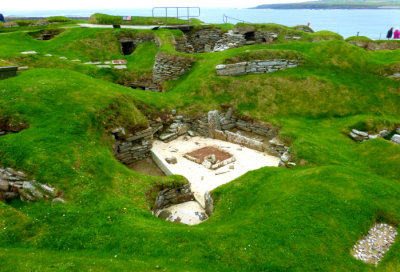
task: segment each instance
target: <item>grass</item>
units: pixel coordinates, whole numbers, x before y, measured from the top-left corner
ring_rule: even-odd
[[[172,17],[164,18],[166,17],[153,17],[135,16],[131,16],[131,21],[124,21],[122,16],[116,16],[98,13],[91,15],[89,23],[97,24],[114,25],[165,25],[163,24],[172,25],[176,25],[189,24],[187,20],[179,19]],[[191,19],[190,24],[198,25],[203,22],[199,20],[194,18],[195,19]]]
[[[349,253],[353,245],[377,221],[383,220],[398,225],[400,210],[400,186],[398,179],[400,172],[400,147],[380,138],[357,144],[346,135],[350,128],[376,130],[386,127],[395,128],[400,122],[400,82],[382,77],[381,68],[400,62],[399,50],[370,52],[338,39],[316,42],[305,42],[322,34],[308,34],[302,41],[247,46],[221,52],[198,54],[177,54],[172,43],[176,31],[163,30],[153,32],[161,43],[160,49],[152,42],[141,43],[132,55],[122,57],[116,43],[119,30],[68,29],[49,41],[37,41],[24,31],[0,35],[0,58],[30,65],[31,69],[15,77],[0,81],[0,117],[27,123],[29,128],[18,133],[0,137],[0,164],[27,172],[30,177],[52,185],[63,191],[68,203],[53,205],[47,202],[25,203],[0,203],[0,258],[4,271],[80,271],[85,270],[108,271],[330,271],[396,271],[400,269],[400,247],[397,242],[376,269],[353,258]],[[214,190],[215,212],[208,221],[193,227],[169,223],[154,217],[150,211],[157,188],[186,183],[181,176],[152,177],[131,171],[113,159],[110,129],[123,125],[130,131],[147,126],[147,119],[138,109],[161,111],[177,109],[179,114],[194,115],[221,108],[221,105],[232,105],[237,115],[246,115],[281,127],[280,136],[291,143],[291,150],[298,165],[294,169],[264,168],[249,172],[232,182]],[[68,61],[74,58],[86,60],[128,59],[128,72],[135,76],[150,74],[155,55],[161,52],[195,59],[192,70],[179,79],[166,83],[167,93],[146,92],[123,87],[110,82],[124,77],[107,70]],[[298,67],[270,74],[229,77],[217,77],[214,67],[227,60],[269,54],[285,54],[304,57],[304,64]],[[19,51],[36,50],[39,55],[22,57]],[[69,60],[60,60],[57,56],[66,56]],[[49,52],[55,57],[44,57]]]

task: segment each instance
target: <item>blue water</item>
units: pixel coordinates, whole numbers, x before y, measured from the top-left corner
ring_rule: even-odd
[[[359,34],[374,39],[384,38],[389,27],[400,27],[400,9],[382,9],[360,10],[309,10],[305,9],[299,10],[278,10],[266,9],[262,10],[225,8],[221,9],[211,8],[201,8],[200,19],[207,23],[223,23],[223,15],[225,15],[252,23],[275,23],[290,26],[301,24],[305,25],[310,21],[312,27],[315,31],[328,30],[335,32],[341,35],[345,38]],[[73,10],[51,11],[2,11],[5,15],[28,16],[32,17],[61,15],[72,16],[89,16],[94,13],[99,12],[115,15],[152,16],[152,9],[108,9],[106,10]],[[164,16],[165,14],[159,11],[155,11],[155,16]],[[170,11],[169,16],[176,16],[176,11]],[[181,15],[185,15],[187,11],[181,10]],[[230,24],[238,22],[233,20],[229,20]],[[191,14],[196,15],[195,10]]]

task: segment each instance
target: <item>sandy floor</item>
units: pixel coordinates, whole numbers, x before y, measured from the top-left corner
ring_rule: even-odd
[[[249,171],[261,168],[267,166],[278,166],[280,159],[276,157],[235,144],[218,140],[200,137],[193,137],[188,140],[184,140],[184,136],[179,138],[169,143],[165,143],[161,141],[154,141],[153,145],[153,149],[159,153],[164,159],[173,156],[177,158],[177,164],[169,164],[168,166],[174,174],[179,174],[185,176],[191,184],[192,191],[195,193],[196,198],[203,206],[204,202],[204,193],[233,180]],[[216,146],[234,155],[237,161],[216,170],[210,170],[201,165],[187,159],[183,157],[184,154],[205,146]],[[229,169],[232,164],[235,169]]]

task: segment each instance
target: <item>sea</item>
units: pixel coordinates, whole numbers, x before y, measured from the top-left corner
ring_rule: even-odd
[[[327,30],[335,32],[341,35],[345,38],[352,36],[365,36],[375,40],[380,39],[385,39],[386,34],[390,27],[400,28],[400,9],[296,9],[248,9],[226,8],[192,8],[188,11],[185,7],[178,10],[178,16],[183,18],[189,13],[190,17],[198,18],[206,23],[213,23],[220,24],[226,22],[234,24],[239,22],[256,23],[274,23],[287,26],[304,25],[310,23],[310,27],[315,31]],[[165,17],[166,13],[166,9],[161,8],[147,9],[121,9],[77,10],[54,10],[32,11],[1,11],[4,15],[9,16],[40,17],[54,16],[58,15],[80,17],[88,17],[92,14],[97,13],[104,13],[113,15],[132,16],[157,16]],[[177,17],[177,9],[169,8],[167,12],[169,17]]]

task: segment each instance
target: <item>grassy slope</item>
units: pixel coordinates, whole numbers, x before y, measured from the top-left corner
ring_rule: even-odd
[[[52,206],[47,203],[23,204],[16,202],[0,205],[0,260],[7,271],[27,271],[37,266],[37,271],[50,271],[56,266],[58,270],[71,271],[93,268],[100,270],[148,270],[160,268],[169,271],[229,271],[236,270],[259,271],[372,271],[376,269],[351,258],[349,251],[355,241],[368,230],[374,220],[382,218],[396,224],[400,219],[399,184],[397,178],[400,174],[399,147],[381,139],[356,144],[343,134],[344,130],[368,119],[399,122],[399,82],[379,77],[375,72],[380,66],[400,61],[400,52],[366,52],[341,40],[316,43],[294,43],[274,45],[258,45],[216,53],[195,55],[197,61],[191,72],[179,80],[168,83],[169,93],[156,93],[135,91],[90,78],[79,73],[55,69],[35,69],[21,73],[18,77],[0,81],[2,115],[20,117],[30,124],[30,128],[17,134],[0,137],[0,163],[27,171],[39,180],[53,184],[65,191],[69,204]],[[111,141],[103,126],[118,116],[122,117],[112,125],[130,122],[132,126],[143,124],[143,118],[135,109],[134,103],[151,105],[159,109],[178,108],[181,112],[196,113],[216,108],[221,104],[230,103],[241,113],[282,125],[281,135],[293,139],[293,150],[304,165],[292,170],[286,169],[264,168],[247,174],[215,191],[216,212],[207,222],[193,227],[171,224],[153,217],[148,210],[145,195],[154,184],[182,182],[179,177],[158,178],[145,176],[128,170],[113,159],[111,152]],[[262,49],[296,50],[306,57],[304,66],[272,74],[237,77],[216,77],[214,66],[241,52]],[[62,51],[63,46],[74,36],[96,35],[94,30],[75,30],[47,43],[30,40],[22,33],[9,34],[10,45],[0,47],[0,57],[13,58],[20,48],[67,55],[72,58],[80,50]],[[400,269],[400,247],[398,242],[379,266],[381,271],[394,271]],[[172,51],[168,32],[162,32],[163,50]],[[142,55],[131,56],[131,63],[143,63]],[[65,61],[58,66],[80,71],[80,66],[69,67]],[[143,45],[143,51],[155,53],[150,45]]]

